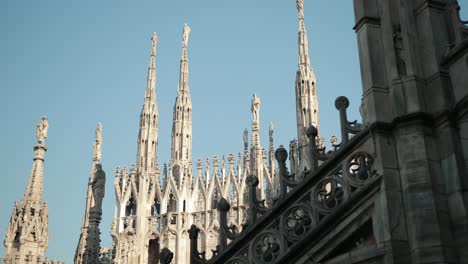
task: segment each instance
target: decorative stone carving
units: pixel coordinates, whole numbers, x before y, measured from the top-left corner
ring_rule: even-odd
[[[304,19],[304,0],[296,0],[296,5],[299,16],[300,19]]]
[[[102,168],[101,164],[96,164],[95,176],[93,181],[91,184],[93,192],[94,206],[97,209],[101,211],[102,209],[102,201],[104,197],[105,191],[105,181],[106,181],[105,177],[105,173],[102,169]]]
[[[45,157],[45,153],[47,149],[44,142],[48,135],[48,122],[47,117],[43,116],[36,128],[36,134],[38,143],[34,148],[33,169],[31,173],[23,200],[20,202],[16,202],[8,226],[4,243],[5,245],[5,263],[9,264],[18,263],[25,261],[31,261],[46,262],[45,253],[47,249],[49,233],[48,232],[48,206],[43,200],[43,165]]]
[[[252,122],[258,124],[259,124],[259,117],[260,103],[261,105],[260,99],[254,92],[253,94],[251,108],[251,113],[252,111],[253,118]]]
[[[300,204],[290,207],[283,218],[283,226],[285,230],[285,234],[289,239],[294,240],[298,240],[308,231],[313,227],[313,217],[311,208],[305,204]]]
[[[100,123],[99,122],[95,132],[95,140],[93,146],[93,160],[98,161],[102,160],[101,159],[101,155],[102,135],[102,124]]]
[[[36,128],[36,136],[38,140],[39,143],[43,143],[45,139],[48,135],[48,120],[46,116],[43,116]]]
[[[252,248],[253,256],[252,256],[256,263],[274,263],[280,254],[281,244],[281,240],[279,236],[272,231],[266,231],[255,238],[252,244]]]
[[[189,26],[185,23],[184,25],[183,32],[183,39],[182,44],[183,42],[183,47],[187,47],[188,46],[188,42],[189,34],[191,30]]]

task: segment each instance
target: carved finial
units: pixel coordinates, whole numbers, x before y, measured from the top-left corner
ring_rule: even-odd
[[[214,167],[218,167],[219,165],[219,160],[217,155],[216,154],[213,158],[213,165]]]
[[[197,162],[197,168],[198,170],[202,170],[203,164],[202,160],[200,159],[198,159]]]
[[[251,107],[251,111],[253,115],[253,123],[255,123],[259,124],[259,117],[260,103],[261,105],[260,99],[254,92],[253,94]]]
[[[233,153],[230,153],[228,159],[230,165],[232,166],[234,163],[234,158],[235,160],[234,155]]]
[[[48,134],[48,120],[46,116],[43,116],[40,121],[36,128],[36,135],[39,143],[44,143],[45,138],[47,138]]]
[[[188,26],[186,22],[184,25],[183,34],[183,40],[182,45],[185,49],[188,45],[189,34],[191,30],[189,26]]]

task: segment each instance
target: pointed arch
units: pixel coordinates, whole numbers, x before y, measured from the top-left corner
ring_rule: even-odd
[[[137,209],[137,201],[132,191],[130,195],[130,196],[125,205],[125,216],[131,216],[136,215]]]

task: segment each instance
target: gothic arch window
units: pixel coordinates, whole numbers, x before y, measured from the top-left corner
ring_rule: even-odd
[[[177,202],[173,193],[170,193],[169,195],[169,199],[167,207],[167,212],[174,212],[176,211],[177,203]]]
[[[249,204],[249,197],[248,188],[245,188],[243,196],[243,200],[244,198],[243,202],[245,205]]]
[[[212,198],[211,209],[216,209],[218,204],[218,200],[220,199],[219,194],[219,192],[217,188],[215,188],[213,194]]]
[[[131,216],[136,215],[136,211],[137,207],[135,197],[134,199],[133,193],[130,198],[126,204],[126,216]]]
[[[186,212],[186,202],[184,199],[183,204],[183,212]]]
[[[233,184],[232,182],[230,185],[229,195],[230,197],[230,201],[231,205],[236,206],[238,205],[237,193]]]
[[[205,211],[205,199],[202,193],[203,192],[199,192],[198,194],[198,198],[196,202],[197,202],[197,207],[196,207],[198,211]]]
[[[155,197],[154,202],[151,208],[151,214],[152,216],[156,216],[160,215],[160,203],[157,197],[156,199]]]

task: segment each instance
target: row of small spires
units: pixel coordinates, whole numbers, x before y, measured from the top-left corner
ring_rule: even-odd
[[[116,167],[115,177],[124,177],[124,175],[136,174],[137,170],[136,166],[132,165],[129,172],[126,167]],[[239,151],[237,161],[237,168],[245,167],[251,160],[249,151],[245,151],[244,158],[242,158],[242,155]],[[325,138],[323,137],[317,137],[316,145],[318,150],[326,150]],[[235,156],[232,152],[227,156],[227,160],[229,164],[229,169],[234,169],[235,161]],[[214,155],[212,159],[212,164],[215,171],[220,167],[220,160],[218,156]],[[330,140],[331,146],[335,151],[339,145],[338,140],[336,136],[332,135]],[[225,170],[227,168],[226,164],[226,155],[223,155],[221,159],[221,170]],[[198,158],[196,165],[197,170],[199,171],[203,170],[203,160]],[[290,140],[290,149],[297,149],[297,139]],[[168,163],[164,162],[163,165],[163,175],[168,175]],[[263,160],[268,159],[267,149],[262,148],[262,156]],[[210,159],[208,157],[205,162],[205,170],[208,171],[211,165]],[[158,163],[156,166],[156,173],[159,173],[160,169]],[[193,166],[191,160],[189,163],[189,167]],[[170,161],[169,163],[169,169],[171,166]]]
[[[127,175],[135,174],[136,176],[137,171],[137,167],[133,164],[128,172],[127,168],[125,166],[121,168],[116,166],[115,177],[124,177]],[[251,160],[250,156],[250,152],[246,151],[243,159],[241,152],[238,153],[237,164],[238,168],[242,167],[246,167]],[[235,155],[232,153],[230,153],[227,159],[229,163],[229,168],[234,170],[235,160]],[[220,162],[219,158],[216,154],[212,159],[213,163],[213,167],[215,170],[220,167]],[[203,160],[198,158],[196,165],[199,171],[203,170]],[[226,169],[226,157],[224,154],[221,159],[221,169],[224,170]],[[206,158],[205,165],[206,171],[208,171],[211,165],[210,158]],[[167,175],[168,171],[168,165],[165,161],[163,164],[163,175]],[[264,161],[268,158],[266,149],[262,147],[262,157]],[[155,173],[159,173],[160,169],[159,170],[159,165],[156,165]],[[193,166],[191,160],[189,163],[189,167]],[[169,168],[171,165],[169,162]]]

